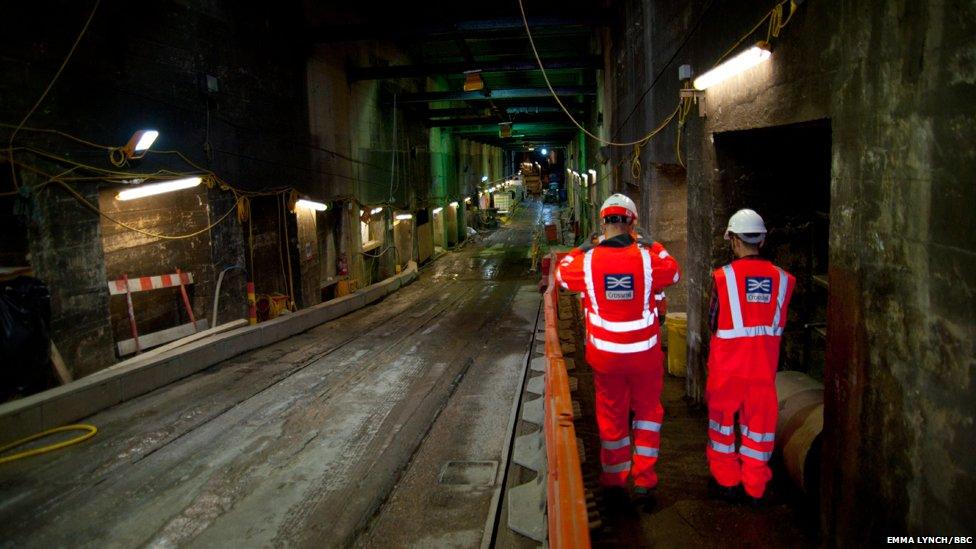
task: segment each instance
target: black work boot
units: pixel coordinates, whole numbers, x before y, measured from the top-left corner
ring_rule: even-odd
[[[738,490],[738,485],[729,487],[720,485],[715,479],[710,477],[708,485],[708,497],[711,499],[715,499],[728,502],[729,503],[736,503],[739,501]]]
[[[650,512],[656,507],[656,489],[652,487],[637,486],[635,485],[633,489],[633,494],[635,502],[640,509],[645,512]]]

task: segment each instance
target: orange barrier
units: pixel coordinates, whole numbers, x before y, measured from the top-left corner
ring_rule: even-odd
[[[555,281],[555,273],[558,262],[564,254],[553,252],[547,290],[544,295],[546,367],[544,432],[548,467],[547,481],[548,545],[554,548],[590,548],[589,524],[576,436],[573,421],[573,412],[567,373],[558,336],[558,287]]]

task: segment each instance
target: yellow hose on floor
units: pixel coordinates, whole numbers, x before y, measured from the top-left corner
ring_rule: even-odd
[[[74,424],[47,430],[13,442],[0,447],[0,454],[9,450],[33,441],[59,432],[83,430],[88,432],[72,439],[6,456],[0,458],[0,464],[32,456],[43,454],[82,442],[92,437],[98,432],[95,426],[87,424]]]

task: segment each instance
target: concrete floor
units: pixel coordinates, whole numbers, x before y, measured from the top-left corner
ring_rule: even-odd
[[[384,301],[274,345],[243,355],[84,420],[99,427],[99,434],[90,441],[63,451],[0,466],[0,546],[221,546],[474,545],[480,541],[494,487],[438,483],[437,477],[447,461],[500,461],[512,401],[531,338],[540,299],[529,273],[526,255],[540,207],[530,205],[509,226],[442,258],[422,273],[419,280]]]

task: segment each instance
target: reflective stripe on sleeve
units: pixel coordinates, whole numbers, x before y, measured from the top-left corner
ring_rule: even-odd
[[[602,469],[604,473],[617,473],[626,472],[630,470],[631,466],[630,460],[625,462],[611,465],[602,464]]]
[[[590,341],[598,350],[615,353],[623,354],[640,352],[649,350],[653,348],[657,345],[657,335],[653,336],[649,339],[632,343],[622,343],[612,342],[597,338],[590,334]]]
[[[667,297],[666,296],[664,292],[660,292],[662,293],[655,294],[655,300],[660,301],[665,299]]]
[[[599,307],[596,297],[595,288],[593,280],[592,263],[592,258],[593,250],[591,249],[585,253],[583,262],[584,268],[584,277],[590,306],[595,314],[599,314]]]
[[[658,448],[642,446],[635,446],[634,453],[641,456],[648,457],[658,457],[659,452]]]
[[[665,259],[665,258],[669,257],[669,253],[665,250],[660,252],[659,251],[658,257],[661,259]]]
[[[761,461],[767,461],[772,457],[772,452],[760,452],[751,448],[745,447],[747,446],[742,446],[739,451],[740,455],[752,458]]]
[[[713,450],[720,453],[730,454],[735,453],[735,444],[722,444],[715,441],[710,441],[710,445]]]
[[[677,283],[680,279],[680,273],[676,272],[673,278],[673,283]]]
[[[651,257],[650,254],[646,249],[639,247],[640,254],[642,259],[644,292],[643,299],[643,318],[650,318],[649,309],[650,311],[650,301],[653,282]]]
[[[709,428],[723,435],[731,435],[733,431],[733,425],[723,425],[718,422],[714,420],[709,420]]]
[[[747,426],[742,426],[741,431],[742,436],[746,437],[753,441],[758,443],[767,442],[773,442],[775,439],[775,432],[768,432],[766,433],[750,431]]]
[[[620,439],[609,441],[605,440],[601,440],[601,448],[608,450],[616,450],[621,448],[628,447],[631,443],[629,435]]]
[[[652,421],[644,420],[634,420],[632,424],[632,428],[636,430],[644,430],[654,432],[659,432],[661,429],[661,423]]]

